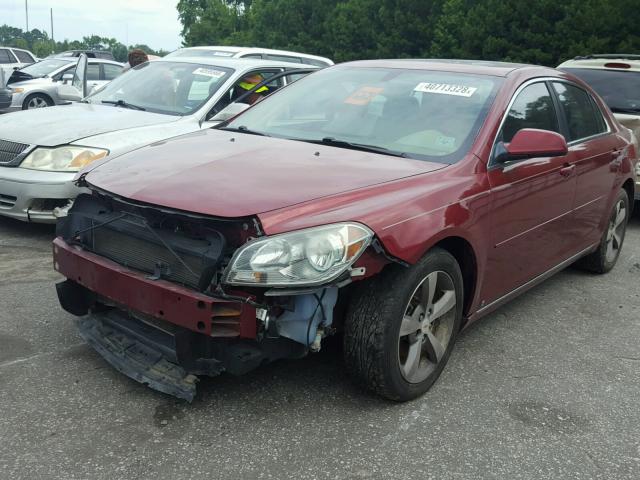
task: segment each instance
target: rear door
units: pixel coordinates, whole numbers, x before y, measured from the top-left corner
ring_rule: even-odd
[[[573,244],[576,252],[599,241],[601,234],[600,223],[608,207],[607,203],[610,196],[617,172],[616,162],[620,161],[624,144],[611,130],[595,101],[587,91],[573,83],[564,81],[553,81],[552,87],[561,109],[561,121],[576,170],[577,178],[576,196],[574,203],[574,221],[572,230],[567,230],[568,241]]]
[[[488,256],[488,265],[482,298],[489,302],[497,299],[513,290],[514,285],[519,286],[552,268],[567,257],[568,246],[565,235],[566,228],[571,228],[576,177],[570,166],[572,153],[565,157],[542,157],[499,163],[491,159],[489,165],[488,176],[492,192],[492,212],[491,249]],[[509,143],[518,130],[525,128],[534,128],[562,133],[556,105],[545,80],[525,84],[516,94],[495,142]]]

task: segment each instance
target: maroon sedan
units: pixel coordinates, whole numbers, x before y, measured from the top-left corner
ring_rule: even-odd
[[[613,269],[621,250],[634,192],[634,167],[639,149],[629,131],[620,125],[588,86],[566,73],[540,67],[485,61],[361,61],[331,67],[302,79],[261,102],[223,126],[155,144],[91,168],[78,181],[92,192],[78,197],[67,218],[60,222],[54,246],[55,268],[68,279],[57,286],[62,307],[77,316],[81,335],[118,370],[152,387],[189,400],[194,398],[196,375],[241,374],[269,361],[298,357],[320,350],[324,338],[337,332],[343,336],[345,365],[356,380],[388,399],[404,401],[425,393],[441,373],[461,329],[573,262],[600,274]]]

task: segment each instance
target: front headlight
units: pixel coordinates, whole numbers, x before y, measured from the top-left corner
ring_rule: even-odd
[[[341,223],[297,231],[256,240],[248,243],[236,251],[225,273],[223,282],[232,285],[259,286],[310,286],[324,284],[336,279],[354,263],[371,242],[373,234],[367,227],[354,223]]]
[[[25,89],[21,87],[11,88],[12,93],[23,93]]]
[[[108,155],[109,151],[104,149],[75,146],[65,146],[54,148],[38,148],[31,152],[20,165],[20,167],[29,169],[64,172],[75,172],[95,161],[103,158]]]

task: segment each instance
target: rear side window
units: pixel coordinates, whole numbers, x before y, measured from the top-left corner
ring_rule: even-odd
[[[108,64],[103,64],[104,76],[104,80],[108,80],[108,81],[112,80],[118,76],[119,76],[123,68],[116,65]]]
[[[19,62],[24,63],[32,63],[35,61],[34,60],[29,53],[24,51],[18,50],[14,50],[13,52],[17,57]]]
[[[13,56],[9,51],[8,49],[0,49],[0,64],[6,64],[15,63]]]
[[[526,87],[518,94],[509,111],[503,126],[501,140],[508,144],[520,129],[530,128],[546,130],[560,133],[558,120],[551,95],[544,83],[536,83]]]
[[[607,126],[605,121],[591,96],[584,90],[576,86],[564,83],[554,82],[553,86],[558,96],[559,101],[565,114],[568,126],[569,136],[569,141],[575,141],[597,135],[607,131]]]

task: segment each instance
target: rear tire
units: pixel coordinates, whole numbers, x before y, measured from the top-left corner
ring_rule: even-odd
[[[448,360],[461,324],[463,309],[463,280],[460,268],[454,257],[443,249],[435,248],[430,251],[416,264],[408,268],[396,265],[388,267],[380,275],[358,285],[349,304],[345,321],[344,350],[346,368],[354,379],[368,389],[388,399],[396,401],[406,401],[424,394],[438,378]]]
[[[615,265],[619,257],[624,240],[627,224],[629,219],[630,203],[627,192],[623,189],[621,189],[614,202],[607,226],[597,250],[577,262],[577,266],[585,270],[600,274],[608,273]]]
[[[26,110],[38,108],[44,108],[48,107],[53,106],[54,103],[52,99],[46,95],[38,93],[36,93],[28,96],[23,102],[22,109]]]

